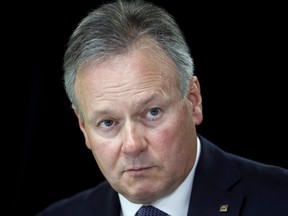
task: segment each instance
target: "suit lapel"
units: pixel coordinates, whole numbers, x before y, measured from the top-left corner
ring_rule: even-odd
[[[107,181],[103,184],[101,191],[97,191],[99,193],[92,195],[98,198],[91,198],[90,201],[90,206],[93,210],[93,215],[98,216],[98,215],[105,216],[119,216],[120,214],[120,203],[118,195],[116,191],[111,187]],[[99,194],[102,194],[102,198],[101,196],[99,200]]]
[[[194,179],[189,208],[188,215],[215,216],[219,215],[224,216],[239,216],[244,199],[244,195],[233,192],[232,188],[237,187],[237,183],[241,180],[237,167],[226,157],[224,152],[202,137],[199,137],[201,142],[201,151],[200,156],[196,170]]]

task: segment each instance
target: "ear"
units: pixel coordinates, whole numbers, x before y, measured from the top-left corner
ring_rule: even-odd
[[[84,136],[86,147],[87,145],[87,148],[91,150],[91,145],[89,141],[89,138],[86,131],[85,122],[82,116],[73,104],[72,107],[72,108],[78,119],[78,122],[80,129],[82,132]]]
[[[191,102],[191,106],[192,116],[195,123],[197,125],[201,124],[202,120],[203,120],[202,107],[202,99],[200,89],[200,84],[198,79],[195,75],[191,80],[189,87],[189,91],[187,95],[187,99]]]

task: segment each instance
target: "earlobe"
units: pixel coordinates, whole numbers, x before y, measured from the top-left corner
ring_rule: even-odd
[[[190,82],[189,91],[187,97],[190,102],[191,102],[192,116],[195,123],[197,125],[201,124],[202,120],[203,120],[202,109],[202,99],[200,89],[200,84],[198,79],[195,75]]]

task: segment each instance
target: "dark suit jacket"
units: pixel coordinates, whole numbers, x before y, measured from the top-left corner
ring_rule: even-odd
[[[288,216],[288,170],[273,166],[266,165],[224,152],[211,142],[199,135],[202,146],[199,160],[195,175],[188,215],[195,216],[215,216],[219,215],[224,216]],[[119,216],[120,210],[120,204],[117,193],[111,187],[107,182],[104,182],[94,188],[87,190],[67,199],[62,200],[51,205],[42,212],[36,216]],[[220,206],[228,204],[227,212],[220,212]]]

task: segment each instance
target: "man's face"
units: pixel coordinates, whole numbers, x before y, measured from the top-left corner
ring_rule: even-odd
[[[200,124],[202,120],[201,98],[198,79],[191,81],[191,89],[187,96],[182,98],[179,91],[175,65],[162,53],[152,52],[147,49],[139,49],[127,54],[117,56],[91,65],[79,74],[76,81],[76,92],[83,118],[75,111],[78,118],[80,127],[84,135],[87,147],[91,150],[101,171],[113,188],[134,203],[150,203],[174,191],[186,177],[193,166],[196,153],[196,138],[195,125]]]

